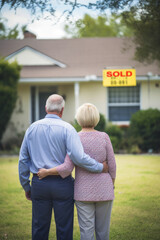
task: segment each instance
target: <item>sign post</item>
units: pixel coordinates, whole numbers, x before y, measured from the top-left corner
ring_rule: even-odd
[[[136,70],[134,69],[128,68],[130,69],[107,69],[103,70],[103,86],[106,87],[113,87],[136,86]]]

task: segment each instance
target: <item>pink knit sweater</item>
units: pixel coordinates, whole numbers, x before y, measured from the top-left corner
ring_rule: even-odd
[[[95,173],[89,172],[83,168],[75,166],[75,174],[74,195],[74,199],[78,201],[105,201],[114,199],[114,191],[113,187],[112,178],[116,178],[116,164],[113,150],[111,142],[109,137],[106,133],[97,131],[93,131],[91,132],[80,132],[79,134],[85,153],[89,155],[96,160],[101,163],[106,160],[108,164],[109,168],[109,173]],[[56,167],[58,172],[63,178],[67,176],[73,171],[74,165],[70,159],[68,155],[67,155],[63,164]]]

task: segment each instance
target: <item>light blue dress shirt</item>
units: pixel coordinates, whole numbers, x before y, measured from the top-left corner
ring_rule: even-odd
[[[47,114],[45,118],[41,120],[34,122],[27,130],[24,137],[20,151],[19,162],[19,174],[20,182],[25,191],[30,191],[30,182],[29,178],[30,176],[30,172],[37,173],[40,168],[47,168],[47,169],[55,167],[63,163],[67,153],[69,155],[74,164],[84,168],[92,172],[102,172],[103,168],[103,164],[99,163],[86,154],[85,154],[79,137],[76,131],[73,126],[66,122],[56,115],[52,114]]]

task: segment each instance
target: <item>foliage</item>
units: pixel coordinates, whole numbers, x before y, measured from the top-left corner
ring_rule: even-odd
[[[146,110],[141,110],[132,115],[130,126],[121,126],[115,125],[109,122],[107,122],[103,114],[100,114],[100,120],[98,124],[95,128],[96,130],[106,132],[109,136],[115,153],[127,153],[138,154],[142,152],[160,152],[160,127],[159,129],[160,123],[160,111],[156,109],[150,109]],[[77,131],[78,133],[81,129],[81,127],[77,122],[76,119],[73,125]]]
[[[119,126],[111,124],[108,124],[106,130],[107,134],[111,136],[115,136],[116,137],[120,140],[122,139],[122,130]]]
[[[112,143],[112,144],[114,151],[114,152],[118,152],[121,148],[121,144],[122,138],[123,133],[121,128],[119,126],[111,124],[107,124],[107,126],[105,130],[105,131],[109,136]]]
[[[112,14],[111,18],[107,18],[104,14],[104,16],[99,16],[96,18],[91,17],[87,14],[85,14],[83,18],[77,21],[76,21],[74,25],[65,25],[64,30],[65,30],[67,34],[74,38],[93,37],[111,37],[128,36],[132,36],[133,32],[131,28],[129,29],[124,22],[121,15],[116,14]]]
[[[128,11],[122,13],[123,19],[123,20],[128,27],[129,28],[133,29],[134,33],[134,37],[133,39],[135,43],[136,47],[135,54],[135,59],[136,59],[141,62],[148,62],[150,63],[154,61],[154,60],[158,60],[160,63],[160,13],[159,15],[160,9],[160,1],[146,0],[144,1],[139,1],[139,3]]]
[[[13,27],[12,29],[7,27],[7,20],[4,18],[0,17],[0,39],[17,39],[19,37],[19,33],[22,32],[24,32],[26,28],[26,25],[25,25],[20,28],[19,29],[19,25],[18,24]]]
[[[135,145],[131,145],[129,152],[132,154],[140,154],[141,152],[141,151],[137,144],[133,144]]]
[[[132,139],[132,143],[135,144],[137,144],[142,151],[146,151],[145,152],[151,149],[154,151],[160,151],[160,111],[156,109],[150,109],[146,110],[141,110],[132,115],[129,130],[130,128],[130,135]]]
[[[0,154],[5,155],[5,154],[10,155],[18,155],[19,153],[20,148],[24,137],[25,132],[24,131],[20,133],[16,132],[14,136],[15,137],[10,137],[8,140],[4,141],[3,142],[1,146],[1,149]]]
[[[96,127],[95,128],[96,130],[101,131],[105,131],[106,124],[106,120],[103,114],[100,113],[100,119]]]
[[[20,70],[21,68],[16,62],[10,63],[7,61],[3,59],[0,59],[0,110],[1,108],[0,115],[0,141],[1,141],[3,134],[6,128],[9,121],[15,105],[17,98],[17,88],[18,82],[20,75]]]
[[[81,131],[82,128],[81,127],[78,123],[76,119],[75,119],[73,123],[72,124],[74,128],[75,128],[77,132]]]
[[[59,8],[64,9],[64,14],[66,13],[69,17],[74,11],[79,9],[80,8],[84,8],[94,10],[104,11],[106,9],[112,9],[112,10],[116,9],[121,9],[125,7],[126,5],[134,3],[134,0],[118,0],[120,1],[114,0],[99,0],[92,2],[94,1],[88,1],[66,0],[60,0],[57,5],[56,1],[50,0],[35,0],[37,1],[29,0],[1,0],[0,9],[1,9],[7,4],[12,8],[16,9],[19,7],[25,8],[31,11],[32,14],[39,16],[39,15],[44,13],[44,12],[54,16],[55,11],[58,11]]]

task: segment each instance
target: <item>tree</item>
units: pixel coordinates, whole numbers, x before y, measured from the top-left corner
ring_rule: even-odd
[[[37,14],[47,12],[50,14],[54,15],[55,11],[59,8],[63,7],[64,5],[64,12],[70,15],[71,14],[73,13],[75,9],[84,8],[95,10],[100,9],[98,10],[103,11],[106,9],[121,9],[128,5],[129,3],[130,7],[134,1],[135,0],[98,0],[94,2],[88,0],[84,1],[70,0],[60,0],[57,5],[57,1],[51,0],[35,0],[37,1],[31,0],[1,0],[0,10],[1,8],[7,4],[12,8],[16,9],[19,7],[25,8],[30,10],[33,15]]]
[[[120,14],[112,14],[110,18],[108,18],[105,16],[98,16],[98,18],[93,18],[87,14],[85,14],[83,19],[76,21],[74,25],[65,25],[64,31],[65,30],[67,34],[74,38],[91,37],[113,37],[128,36],[132,36],[133,32],[131,28],[126,27]]]
[[[20,28],[18,24],[13,27],[12,29],[7,27],[7,20],[4,18],[0,17],[0,39],[17,39],[19,36],[20,32],[24,32],[26,29],[26,25],[25,25]]]
[[[18,81],[20,76],[20,72],[21,68],[16,62],[10,63],[7,61],[3,59],[0,59],[0,110],[1,108],[0,115],[0,142],[5,131],[16,103],[17,97],[17,91]]]
[[[123,20],[129,28],[132,28],[134,32],[134,36],[133,41],[135,42],[136,48],[135,54],[135,58],[141,62],[152,62],[157,59],[160,63],[160,13],[160,0],[148,0],[144,1],[140,1],[139,6],[139,10],[138,7],[133,7],[128,11],[122,12]]]

